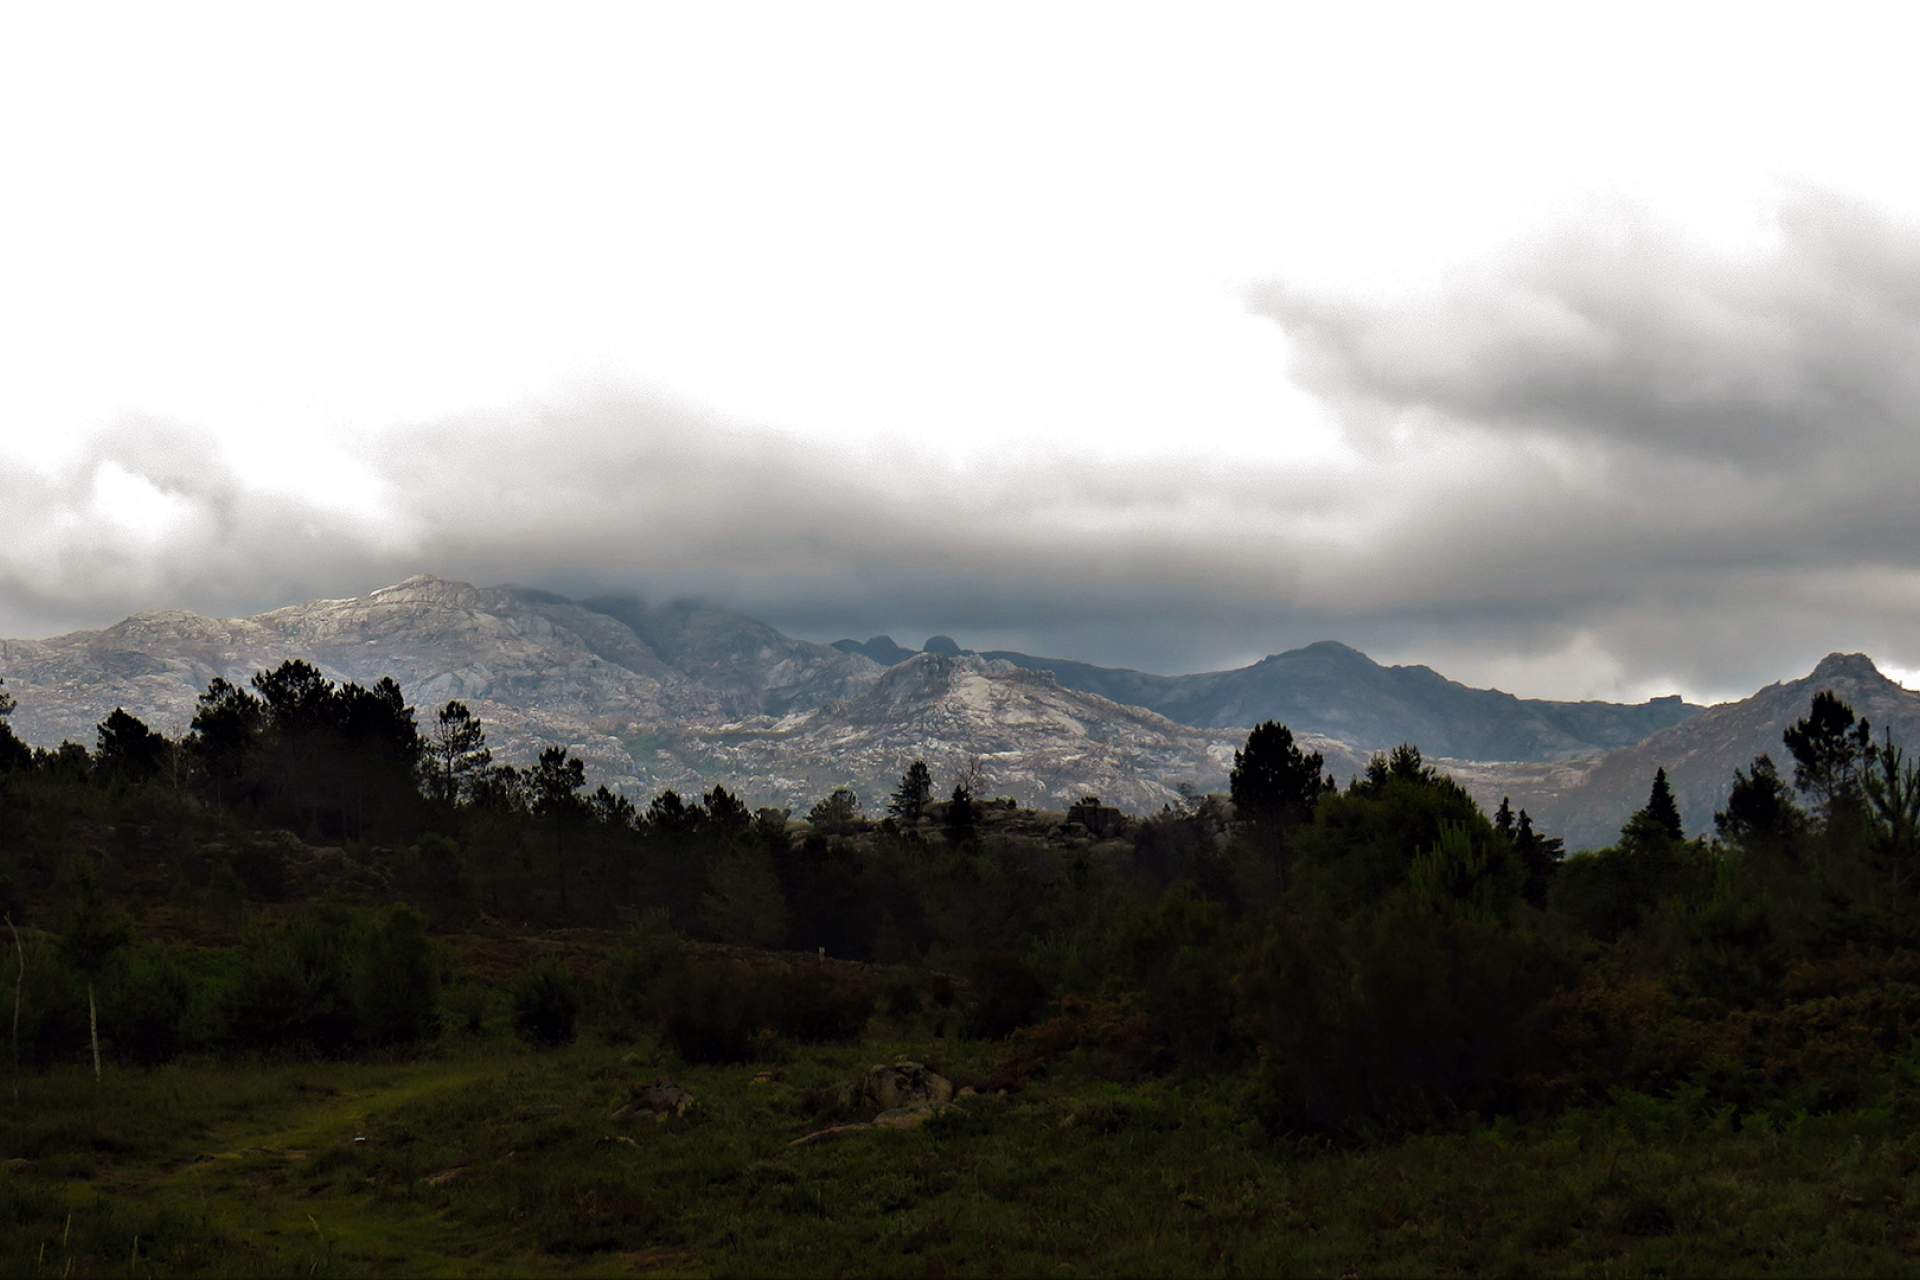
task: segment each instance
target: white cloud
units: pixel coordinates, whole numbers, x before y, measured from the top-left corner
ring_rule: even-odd
[[[0,455],[12,499],[0,513],[0,625],[62,625],[161,602],[241,607],[302,589],[355,590],[386,569],[726,580],[741,600],[830,631],[901,624],[1106,646],[1110,659],[1201,664],[1328,634],[1534,692],[1605,692],[1653,666],[1651,643],[1685,644],[1640,616],[1691,596],[1666,553],[1683,541],[1707,574],[1752,530],[1724,502],[1773,503],[1768,528],[1794,523],[1779,472],[1701,465],[1682,488],[1648,483],[1621,449],[1612,329],[1568,301],[1617,309],[1609,272],[1653,300],[1655,338],[1685,337],[1716,359],[1652,367],[1710,408],[1780,402],[1803,423],[1809,371],[1896,389],[1898,369],[1839,364],[1793,317],[1811,313],[1850,342],[1888,332],[1892,316],[1851,313],[1816,251],[1777,271],[1804,190],[1885,223],[1860,244],[1895,243],[1920,210],[1920,171],[1906,164],[1913,18],[1895,9],[1633,6],[1132,7],[973,5],[963,15],[885,5],[343,6],[312,16],[264,6],[41,6],[14,16],[0,59],[0,169],[23,197],[0,206]],[[1362,398],[1293,372],[1306,338],[1246,311],[1247,290],[1270,280],[1355,318],[1391,373]],[[1514,431],[1495,411],[1545,401],[1575,430]],[[1484,399],[1486,363],[1521,359],[1537,382]],[[1586,290],[1512,288],[1542,259]],[[1706,655],[1648,675],[1712,688]],[[730,525],[725,501],[745,490],[770,511]],[[1859,494],[1811,459],[1830,507]],[[1829,566],[1860,546],[1818,537]],[[1178,636],[1175,607],[1212,640]]]

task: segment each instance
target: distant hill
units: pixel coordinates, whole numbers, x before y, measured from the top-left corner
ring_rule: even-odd
[[[999,650],[982,651],[978,656],[1052,674],[1064,686],[1155,711],[1176,721],[1201,727],[1249,726],[1268,719],[1374,751],[1411,741],[1429,755],[1481,760],[1543,761],[1579,757],[1632,744],[1697,714],[1702,709],[1673,696],[1638,704],[1532,700],[1452,682],[1425,666],[1384,666],[1345,644],[1323,641],[1266,658],[1248,667],[1221,672],[1168,676]],[[902,649],[886,636],[861,643],[843,639],[836,647],[884,662]]]
[[[448,699],[463,699],[483,718],[499,759],[527,761],[546,745],[561,744],[583,756],[598,780],[644,792],[666,786],[697,787],[707,780],[676,753],[673,743],[687,726],[803,710],[849,696],[879,678],[882,668],[863,658],[789,637],[745,616],[693,605],[648,606],[636,600],[608,600],[589,607],[546,592],[509,587],[484,588],[422,575],[359,597],[314,601],[240,619],[214,619],[179,611],[138,614],[112,627],[37,641],[0,641],[0,674],[20,703],[12,725],[28,742],[50,746],[66,738],[92,745],[96,724],[118,705],[170,735],[185,731],[198,695],[216,675],[243,684],[257,671],[292,657],[310,660],[335,679],[367,682],[392,674],[426,721]]]
[[[1656,764],[1668,766],[1688,821],[1704,830],[1735,766],[1779,746],[1779,729],[1805,713],[1815,683],[1828,682],[1875,721],[1920,744],[1914,700],[1857,656],[1829,658],[1813,676],[1707,712],[1670,698],[1632,706],[1527,700],[1453,683],[1424,667],[1385,667],[1338,643],[1311,644],[1236,671],[1169,677],[1012,653],[965,654],[951,638],[933,637],[919,654],[885,637],[827,645],[795,639],[752,617],[700,604],[610,597],[578,602],[536,589],[473,586],[421,575],[363,596],[307,602],[245,618],[215,619],[177,611],[138,614],[112,627],[42,640],[0,641],[0,675],[21,703],[11,723],[30,743],[93,742],[95,725],[119,705],[170,735],[185,731],[197,696],[216,675],[239,683],[288,657],[308,658],[337,680],[398,679],[425,724],[447,699],[465,700],[485,722],[498,759],[525,762],[555,743],[582,756],[592,778],[644,797],[668,786],[691,792],[722,782],[752,801],[803,805],[845,782],[876,803],[913,757],[927,758],[943,791],[968,760],[979,756],[987,790],[1050,806],[1087,792],[1132,810],[1156,809],[1184,787],[1219,789],[1251,723],[1283,720],[1344,779],[1374,750],[1410,740],[1465,779],[1491,805],[1507,792],[1575,844],[1604,842],[1640,801]]]
[[[1829,689],[1871,722],[1876,740],[1890,728],[1896,741],[1920,751],[1920,692],[1910,691],[1884,676],[1866,655],[1834,653],[1822,660],[1807,677],[1767,686],[1747,699],[1718,705],[1631,746],[1588,760],[1519,768],[1449,760],[1448,767],[1486,804],[1495,805],[1505,793],[1574,849],[1610,845],[1626,818],[1645,803],[1655,770],[1665,768],[1689,835],[1711,835],[1715,810],[1725,807],[1735,768],[1746,768],[1755,756],[1768,753],[1785,777],[1791,778],[1792,760],[1781,739],[1785,729],[1808,714],[1814,694]]]
[[[908,760],[924,759],[933,773],[941,798],[977,757],[985,791],[1044,808],[1060,808],[1088,793],[1127,810],[1148,813],[1180,798],[1180,785],[1203,792],[1225,790],[1234,752],[1245,742],[1245,730],[1205,730],[1175,723],[1152,712],[1065,687],[1048,673],[1024,670],[1004,661],[926,652],[896,665],[855,697],[770,725],[756,723],[703,731],[704,766],[716,775],[756,779],[759,790],[790,804],[823,795],[836,785],[851,785],[873,811],[883,804]],[[1303,745],[1326,755],[1329,767],[1346,776],[1365,766],[1363,757],[1341,743],[1302,734]]]

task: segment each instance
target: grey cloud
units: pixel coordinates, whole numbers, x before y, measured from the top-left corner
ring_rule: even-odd
[[[1423,305],[1386,310],[1308,295],[1278,284],[1257,289],[1253,306],[1283,324],[1301,352],[1299,372],[1312,385],[1360,410],[1399,414],[1414,406],[1495,429],[1590,438],[1765,467],[1821,442],[1823,433],[1837,428],[1856,440],[1890,441],[1912,432],[1920,373],[1920,234],[1847,201],[1803,191],[1777,213],[1778,246],[1759,260],[1704,258],[1642,218],[1611,235],[1568,231]]]
[[[1269,286],[1252,304],[1287,329],[1300,360],[1295,372],[1350,424],[1363,464],[1257,465],[1206,451],[1204,423],[1168,443],[1168,461],[1094,464],[1062,453],[952,466],[905,443],[886,451],[832,450],[650,395],[620,391],[367,433],[353,451],[377,476],[372,516],[253,492],[207,441],[163,424],[134,423],[94,441],[79,462],[50,478],[0,462],[8,528],[0,544],[0,635],[42,633],[156,606],[240,613],[316,596],[357,593],[420,571],[583,594],[608,590],[705,597],[818,639],[887,631],[909,645],[942,631],[973,647],[1012,647],[1164,671],[1215,668],[1326,637],[1481,683],[1526,670],[1530,692],[1572,696],[1663,684],[1727,697],[1806,670],[1826,650],[1855,648],[1920,666],[1920,423],[1920,233],[1833,200],[1807,195],[1781,213],[1778,248],[1745,263],[1690,257],[1647,225],[1621,235],[1567,236],[1422,303],[1391,309]],[[154,543],[101,517],[91,487],[107,462],[146,478],[177,504],[176,532]]]
[[[1357,444],[1385,472],[1405,464],[1395,451],[1436,441],[1467,442],[1487,466],[1482,482],[1404,509],[1395,529],[1345,567],[1369,584],[1351,604],[1427,617],[1434,648],[1456,649],[1466,633],[1510,648],[1488,619],[1534,634],[1589,635],[1627,667],[1729,695],[1801,670],[1826,650],[1854,644],[1908,665],[1920,657],[1915,601],[1920,555],[1920,232],[1839,200],[1804,192],[1780,212],[1777,247],[1743,262],[1689,256],[1646,223],[1614,236],[1569,234],[1417,305],[1384,308],[1272,286],[1255,291],[1253,307],[1285,327],[1298,355],[1297,374],[1339,409]]]

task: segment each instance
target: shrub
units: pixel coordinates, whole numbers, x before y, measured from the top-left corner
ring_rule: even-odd
[[[685,957],[662,973],[652,1001],[657,1019],[668,1042],[682,1059],[691,1063],[746,1062],[752,1055],[755,1031],[761,1020],[757,988],[741,980],[742,974],[700,965]]]
[[[1010,953],[994,952],[982,956],[976,964],[972,975],[976,998],[968,1022],[970,1034],[983,1039],[1000,1039],[1036,1020],[1046,1007],[1047,993],[1041,981],[1021,958]]]
[[[444,1004],[456,1027],[469,1034],[478,1034],[483,1029],[490,1001],[485,987],[473,982],[463,982],[448,989]]]
[[[701,964],[696,956],[684,955],[662,971],[651,1004],[661,1030],[677,1054],[690,1063],[742,1062],[763,1055],[770,1037],[785,1037],[805,1043],[853,1040],[863,1033],[874,1008],[874,994],[865,983],[848,981],[826,972],[762,969],[720,961]]]
[[[1359,1132],[1410,1127],[1471,1112],[1492,1113],[1514,1110],[1552,1064],[1546,1032],[1548,1000],[1563,983],[1567,967],[1556,950],[1524,931],[1511,930],[1477,915],[1421,909],[1401,894],[1380,908],[1349,920],[1301,917],[1274,931],[1244,967],[1237,993],[1263,1056],[1249,1103],[1269,1131]]]
[[[863,1033],[874,1009],[874,995],[864,984],[838,979],[828,973],[789,972],[768,984],[767,1026],[804,1044],[856,1039]]]
[[[153,943],[134,947],[108,993],[103,1024],[117,1053],[140,1065],[152,1066],[172,1059],[180,1050],[190,994],[189,978],[167,949]]]
[[[607,1031],[619,1037],[632,1038],[641,1025],[656,1018],[657,987],[666,971],[673,964],[684,943],[669,927],[665,911],[650,911],[607,956],[596,971],[597,1017]]]
[[[528,971],[515,987],[513,1017],[516,1034],[524,1041],[540,1048],[555,1048],[571,1043],[576,1037],[580,1000],[576,982],[565,969],[552,962],[541,962]]]
[[[347,916],[334,911],[314,910],[282,921],[257,921],[243,936],[243,965],[240,979],[230,996],[224,1019],[234,1040],[241,1045],[267,1050],[306,1047],[325,1053],[343,1053],[354,1041],[355,1018],[347,990]]]
[[[919,1013],[923,1007],[923,998],[919,989],[910,979],[899,979],[889,986],[883,998],[883,1008],[889,1017],[900,1019],[910,1018]]]
[[[433,1038],[439,1030],[439,979],[421,915],[409,907],[395,906],[375,917],[358,919],[351,932],[348,982],[358,1041],[371,1045],[391,1045]]]

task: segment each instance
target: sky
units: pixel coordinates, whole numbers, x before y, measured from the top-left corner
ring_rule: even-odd
[[[0,39],[0,636],[43,636],[161,607],[228,615],[369,590],[417,572],[566,591],[705,597],[811,638],[927,635],[1166,672],[1217,669],[1323,638],[1529,696],[1722,699],[1803,674],[1829,650],[1863,650],[1911,684],[1920,669],[1920,168],[1911,164],[1910,15],[1895,7],[964,5],[72,5],[13,6]]]

